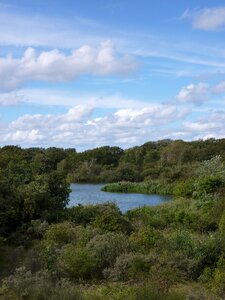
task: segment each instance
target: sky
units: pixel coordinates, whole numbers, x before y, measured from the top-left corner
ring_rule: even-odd
[[[18,145],[22,147],[72,147],[80,151],[105,145],[118,146],[126,148],[161,139],[184,140],[193,140],[225,137],[225,0],[157,0],[47,0],[0,0],[0,146],[9,145]]]

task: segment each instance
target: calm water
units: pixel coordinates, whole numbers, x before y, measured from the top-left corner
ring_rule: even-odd
[[[126,212],[128,210],[142,206],[147,205],[153,206],[171,200],[171,196],[162,196],[154,194],[149,195],[141,194],[134,194],[118,193],[102,192],[101,189],[105,184],[71,184],[71,190],[69,206],[74,206],[78,204],[98,204],[103,203],[108,201],[116,203],[122,212]]]

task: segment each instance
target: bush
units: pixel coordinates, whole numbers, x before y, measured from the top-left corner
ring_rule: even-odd
[[[173,189],[173,194],[178,197],[191,197],[194,191],[194,181],[191,179],[187,179],[187,180],[179,182],[176,184],[174,190]]]
[[[217,264],[217,268],[216,268],[212,284],[212,290],[221,298],[219,299],[224,299],[225,297],[225,259],[222,257],[221,256]]]
[[[91,254],[91,252],[86,249],[87,248],[81,247],[78,248],[73,245],[70,244],[65,246],[62,253],[59,258],[59,267],[61,271],[69,276],[70,278],[75,279],[89,279],[94,276],[94,270],[96,266],[96,261]]]
[[[157,242],[161,237],[160,233],[151,227],[149,226],[141,228],[139,230],[133,233],[132,234],[130,237],[131,242],[136,246],[134,247],[140,251],[147,252],[157,244]]]
[[[189,231],[183,230],[178,230],[180,231],[176,231],[170,235],[167,239],[168,241],[168,245],[172,253],[175,251],[181,251],[187,255],[187,256],[191,257],[193,256],[196,244],[193,240],[191,235]]]
[[[69,282],[60,280],[55,282],[50,278],[48,274],[44,272],[40,272],[33,274],[29,271],[28,271],[23,267],[16,269],[15,273],[8,278],[3,280],[3,284],[1,290],[1,299],[8,300],[26,300],[24,299],[34,300],[82,300],[83,298],[79,288],[75,285],[71,285]]]
[[[85,226],[89,224],[95,220],[99,215],[101,215],[106,212],[118,213],[119,215],[120,211],[119,208],[113,203],[109,203],[108,201],[108,203],[93,205],[87,205],[83,206],[83,205],[74,206],[70,208],[67,208],[64,215],[64,219],[68,221],[70,221],[76,224],[84,225]]]
[[[130,253],[126,254],[123,254],[118,257],[117,258],[115,264],[112,268],[105,269],[104,272],[105,277],[106,277],[114,281],[121,281],[136,280],[141,281],[146,277],[150,274],[149,273],[152,263],[152,258],[149,256],[141,254],[135,253]]]
[[[49,226],[48,222],[46,221],[42,221],[38,219],[36,220],[32,220],[30,226],[27,231],[27,233],[30,237],[34,239],[37,238],[39,239],[43,237],[47,230]]]
[[[195,183],[195,188],[197,195],[202,195],[206,194],[213,193],[220,187],[222,186],[222,179],[217,176],[208,176],[198,179]]]
[[[56,244],[61,246],[72,242],[75,243],[77,238],[76,236],[76,232],[73,224],[68,222],[63,222],[65,223],[60,223],[51,225],[47,231],[45,235],[45,241],[49,244]]]
[[[98,215],[92,224],[93,226],[101,229],[105,231],[121,232],[126,233],[130,233],[132,229],[130,222],[123,216],[119,213],[114,211],[107,211],[99,215]]]
[[[128,252],[132,250],[132,248],[131,244],[126,236],[121,233],[114,233],[111,232],[100,235],[97,235],[92,239],[90,241],[87,245],[87,249],[90,251],[97,262],[98,269],[100,273],[100,277],[101,275],[101,271],[105,268],[109,267],[113,265],[117,257],[123,253],[124,253]]]

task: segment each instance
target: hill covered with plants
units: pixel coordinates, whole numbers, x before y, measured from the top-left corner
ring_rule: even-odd
[[[189,142],[164,140],[156,142],[150,142],[138,147],[123,150],[117,147],[103,147],[78,153],[73,149],[47,148],[49,149],[36,148],[22,149],[16,146],[4,146],[0,150],[0,299],[80,299],[84,300],[95,299],[135,300],[154,299],[225,299],[225,166],[225,140],[213,140]],[[157,193],[168,187],[174,195],[174,201],[154,207],[145,207],[134,209],[123,215],[115,204],[107,203],[100,205],[77,206],[68,208],[70,188],[70,182],[104,182],[114,183],[113,189],[120,187],[125,192],[152,192],[153,187]]]

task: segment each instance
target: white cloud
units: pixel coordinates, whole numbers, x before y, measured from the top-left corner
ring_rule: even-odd
[[[220,82],[216,87],[215,87],[213,91],[215,92],[213,93],[221,93],[225,92],[225,81]]]
[[[22,146],[42,146],[75,147],[79,150],[91,148],[104,145],[118,145],[126,148],[134,145],[143,143],[150,140],[157,140],[167,138],[190,140],[202,138],[205,139],[211,137],[224,137],[225,125],[225,110],[221,109],[220,111],[206,110],[201,112],[201,119],[199,114],[196,115],[197,119],[193,118],[192,111],[181,105],[177,106],[170,104],[152,104],[146,107],[126,108],[117,109],[114,113],[108,113],[101,117],[94,117],[94,112],[92,107],[87,104],[79,105],[71,108],[65,113],[55,115],[51,114],[27,114],[22,116],[8,124],[2,125],[0,129],[0,139],[3,144],[18,144]]]
[[[206,8],[207,9],[202,10],[196,15],[195,15],[193,19],[193,23],[192,23],[194,28],[202,29],[207,31],[211,31],[220,29],[224,27],[225,25],[225,7],[217,7],[219,8],[214,8],[210,9]]]
[[[125,75],[134,71],[137,69],[138,65],[133,59],[133,58],[127,55],[120,57],[117,55],[112,43],[109,41],[101,43],[100,47],[96,48],[86,45],[79,48],[68,55],[65,54],[56,49],[49,51],[45,51],[38,54],[33,48],[29,48],[25,51],[23,56],[19,59],[8,56],[0,59],[0,89],[5,90],[12,90],[20,86],[24,83],[31,80],[38,80],[52,82],[56,82],[71,81],[82,75],[88,74],[93,75],[104,76],[117,74],[118,75]]]
[[[207,100],[207,93],[209,90],[209,88],[207,84],[203,83],[199,83],[197,84],[190,84],[187,86],[182,88],[178,94],[176,98],[181,102],[191,103],[199,105]]]
[[[208,122],[202,121],[204,122],[185,122],[184,125],[185,128],[192,131],[193,132],[201,132],[213,130],[217,129],[218,126],[216,122]]]
[[[137,143],[141,143],[152,139],[156,140],[163,136],[165,128],[175,121],[181,120],[181,112],[175,106],[169,105],[157,105],[156,104],[140,109],[139,108],[119,109],[114,113],[106,115],[103,117],[94,118],[92,108],[88,105],[79,105],[72,108],[63,114],[54,115],[30,114],[24,115],[13,121],[0,132],[0,137],[3,142],[8,144],[15,143],[25,146],[35,146],[33,145],[44,146],[54,145],[61,146],[74,146],[79,149],[108,144],[121,145],[127,147]],[[185,118],[183,113],[182,118]]]
[[[39,114],[30,115],[32,114],[27,114],[20,117],[16,120],[11,123],[9,127],[14,130],[20,129],[19,130],[38,128],[41,127],[45,130],[47,128],[53,130],[57,129],[55,128],[60,128],[60,130],[66,130],[64,129],[66,128],[62,126],[64,125],[72,123],[78,123],[82,122],[89,117],[92,113],[93,109],[88,105],[83,104],[85,105],[78,105],[73,107],[69,109],[67,113],[63,114],[53,115],[49,114],[45,115]]]
[[[2,137],[2,140],[5,142],[10,141],[13,143],[17,142],[26,141],[27,144],[32,143],[34,143],[43,139],[45,137],[39,133],[39,130],[35,129],[31,129],[33,130],[16,130],[15,132],[11,132]]]
[[[23,95],[22,95],[16,91],[12,91],[14,92],[4,93],[0,93],[0,107],[3,106],[15,106],[19,104],[23,103],[24,99]]]
[[[225,81],[223,81],[215,85],[210,85],[201,82],[197,84],[190,84],[186,86],[181,89],[176,97],[177,100],[181,103],[191,103],[197,105],[203,104],[207,101],[215,101],[216,94],[221,94],[225,92]],[[221,100],[217,100],[220,101],[221,103]]]
[[[183,131],[186,132],[186,135],[190,134],[192,138],[197,139],[206,139],[214,137],[215,138],[224,138],[225,126],[225,110],[218,110],[214,111],[210,111],[197,120],[190,122],[184,122],[183,125]]]
[[[206,31],[214,31],[219,30],[224,28],[225,24],[225,7],[216,7],[212,8],[207,8],[199,10],[198,11],[193,13],[189,12],[189,10],[186,10],[181,17],[183,19],[191,19],[192,24],[193,28],[200,29]]]
[[[219,47],[210,44],[193,42],[188,40],[186,36],[182,38],[178,36],[173,39],[167,39],[157,34],[155,35],[150,32],[136,31],[130,31],[114,25],[113,27],[108,24],[77,17],[76,15],[69,19],[63,18],[54,18],[43,13],[34,12],[30,13],[21,6],[20,9],[7,8],[0,10],[0,45],[7,46],[15,46],[20,52],[20,47],[43,47],[65,49],[73,49],[78,47],[83,44],[98,45],[101,41],[109,38],[115,42],[120,52],[147,57],[159,57],[171,60],[171,65],[175,61],[195,66],[202,65],[210,67],[219,67],[224,68],[225,64],[221,62],[222,55]],[[186,15],[191,14],[187,11]]]

